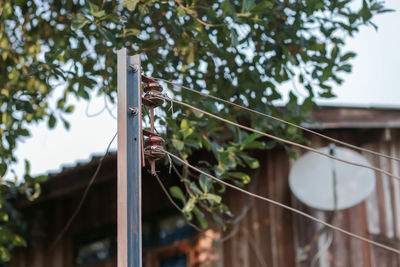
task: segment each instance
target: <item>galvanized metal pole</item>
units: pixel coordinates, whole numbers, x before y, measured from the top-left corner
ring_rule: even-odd
[[[142,243],[141,212],[141,164],[142,160],[141,147],[142,143],[141,124],[141,64],[139,55],[127,57],[127,49],[123,48],[117,52],[118,60],[118,120],[118,193],[118,209],[117,216],[118,238],[118,267],[142,267]]]

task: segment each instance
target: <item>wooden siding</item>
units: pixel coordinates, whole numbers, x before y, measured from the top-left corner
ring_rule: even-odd
[[[210,253],[217,251],[220,256],[215,262],[201,264],[201,266],[237,266],[246,267],[261,266],[282,267],[289,266],[303,267],[310,266],[314,259],[314,266],[327,267],[389,267],[400,266],[400,257],[390,252],[374,247],[331,230],[327,230],[321,235],[313,248],[307,253],[302,252],[305,246],[309,244],[315,233],[321,229],[321,225],[282,209],[268,204],[260,200],[255,200],[245,217],[240,223],[239,229],[233,237],[222,244],[215,242],[213,246],[209,248]],[[366,201],[352,208],[338,212],[332,223],[349,231],[396,248],[400,248],[400,182],[390,178],[385,175],[377,174],[376,189]],[[274,153],[266,152],[261,158],[261,168],[254,173],[252,177],[258,184],[255,191],[249,190],[297,208],[323,220],[328,220],[331,213],[314,210],[300,203],[290,192],[288,186],[288,173],[293,160],[288,158],[283,150],[277,149]],[[358,131],[352,130],[332,130],[328,132],[330,136],[400,158],[400,130],[367,130]],[[399,163],[363,153],[373,165],[399,175],[400,171]],[[248,197],[240,193],[231,193],[225,199],[235,214],[240,214],[241,210],[247,205]],[[310,136],[313,146],[318,148],[329,144],[320,138]],[[323,250],[330,234],[334,234],[329,250]],[[228,233],[217,232],[216,236],[224,236]],[[321,255],[317,260],[313,258],[319,251]],[[200,239],[208,239],[204,234]],[[299,155],[302,151],[297,150]]]
[[[309,253],[302,253],[302,248],[307,245],[321,226],[307,219],[259,200],[252,200],[244,194],[229,190],[223,199],[231,208],[233,213],[239,217],[245,207],[249,207],[235,232],[235,226],[230,225],[227,231],[223,232],[216,226],[204,233],[199,233],[195,239],[188,242],[176,243],[169,248],[158,248],[152,252],[145,252],[144,259],[153,263],[146,266],[158,267],[154,255],[163,255],[177,251],[188,253],[189,266],[204,267],[208,266],[217,267],[301,267],[310,266],[315,255],[320,251],[321,256],[314,266],[327,267],[389,267],[400,266],[400,257],[379,248],[373,247],[339,233],[328,230],[323,233]],[[34,223],[48,235],[31,248],[17,250],[13,258],[12,267],[47,266],[68,267],[73,265],[73,239],[76,234],[116,223],[116,207],[115,162],[105,169],[99,184],[95,185],[90,192],[82,210],[65,236],[53,251],[48,251],[49,245],[69,217],[76,205],[82,190],[68,191],[64,194],[49,193],[52,197],[24,209],[24,214],[31,218],[35,218]],[[358,234],[400,249],[400,182],[377,173],[376,189],[368,200],[354,207],[337,213],[333,224]],[[311,209],[298,202],[291,193],[288,186],[288,173],[293,162],[282,148],[258,154],[262,166],[251,174],[253,181],[247,189],[256,193],[297,208],[321,219],[328,220],[331,214]],[[331,136],[358,145],[400,158],[400,130],[367,130],[343,129],[324,131]],[[157,183],[149,175],[143,178],[143,214],[150,214],[169,207],[168,201],[160,190]],[[396,162],[363,153],[374,165],[400,175],[400,165]],[[318,137],[311,137],[313,147],[320,147],[329,144]],[[92,266],[116,266],[114,259]],[[322,249],[333,234],[332,244],[327,252]],[[233,232],[232,237],[223,242],[219,241]],[[164,171],[162,177],[167,177],[168,173]],[[170,179],[165,183],[174,183]],[[77,175],[72,173],[69,178]]]

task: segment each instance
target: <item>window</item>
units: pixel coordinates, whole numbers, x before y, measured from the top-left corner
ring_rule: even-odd
[[[143,245],[147,244],[143,248],[144,256],[143,254],[144,267],[184,267],[189,266],[191,261],[189,255],[193,245],[192,240],[194,233],[193,228],[188,225],[184,217],[180,214],[169,214],[166,216],[154,216],[153,218],[145,220],[142,227],[143,233]]]
[[[176,214],[165,217],[154,217],[150,220],[148,219],[143,222],[142,229],[142,240],[143,248],[147,249],[155,247],[166,246],[171,244],[177,241],[188,239],[192,237],[194,232],[192,227],[187,224],[185,219],[180,214]]]
[[[175,215],[161,220],[159,224],[159,245],[167,245],[179,240],[183,240],[192,237],[193,233],[193,229],[187,224],[185,219],[180,215]]]
[[[111,250],[111,243],[112,241],[110,237],[108,237],[85,244],[83,244],[79,247],[77,248],[76,263],[78,265],[82,265],[89,264],[105,260],[109,258],[110,258]]]
[[[115,261],[116,251],[117,247],[116,236],[116,225],[112,225],[89,232],[84,233],[74,237],[74,262],[76,266],[84,266],[98,263],[99,262],[111,261]]]

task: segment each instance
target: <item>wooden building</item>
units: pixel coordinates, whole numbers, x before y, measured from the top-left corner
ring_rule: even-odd
[[[337,232],[325,231],[309,251],[305,247],[321,228],[318,224],[283,209],[249,197],[241,193],[228,190],[223,197],[235,215],[242,216],[236,227],[232,224],[225,233],[216,226],[202,234],[188,226],[164,195],[155,179],[144,171],[143,184],[143,256],[146,267],[214,266],[239,267],[294,267],[313,266],[334,267],[391,267],[400,266],[400,256],[366,244]],[[98,163],[99,157],[94,157],[90,162],[63,169],[61,173],[52,176],[43,186],[43,194],[36,202],[19,202],[21,210],[38,234],[27,249],[16,249],[10,266],[25,267],[116,266],[116,153],[110,153],[105,159],[99,175],[78,215],[59,242],[52,246],[53,242],[75,209],[84,190]],[[306,125],[334,138],[400,158],[400,110],[390,109],[378,109],[326,107],[312,116],[318,123]],[[352,208],[338,212],[332,224],[395,248],[400,249],[400,182],[377,173],[376,189],[366,201]],[[247,190],[297,208],[326,221],[331,214],[314,210],[303,205],[294,198],[288,187],[288,173],[292,162],[281,147],[257,154],[262,167],[252,172],[252,181]],[[364,154],[373,165],[399,175],[400,167],[399,162]],[[165,168],[161,168],[160,176],[167,185],[178,184],[178,179]],[[309,135],[313,147],[326,146],[328,142],[318,137]],[[328,250],[324,248],[330,235],[334,235]]]

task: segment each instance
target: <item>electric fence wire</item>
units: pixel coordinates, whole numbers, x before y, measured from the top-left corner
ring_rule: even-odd
[[[247,111],[270,119],[275,120],[302,130],[318,136],[330,141],[356,150],[372,154],[378,156],[386,158],[400,162],[400,158],[388,155],[368,149],[354,145],[325,135],[312,130],[307,128],[285,120],[265,113],[261,112],[255,110],[232,102],[209,94],[201,92],[189,87],[176,83],[170,81],[165,79],[153,77],[148,77],[150,78],[164,82],[173,85],[173,86],[182,88],[186,90],[200,95],[206,97],[210,98],[223,103],[228,104],[233,106]]]
[[[288,210],[321,224],[332,229],[347,235],[351,237],[370,244],[400,255],[400,250],[380,243],[358,235],[346,230],[328,223],[299,210],[279,202],[250,192],[231,184],[216,177],[186,162],[179,157],[165,150],[161,150],[165,153],[175,159],[179,162],[198,172],[199,173],[204,175],[219,183],[223,184],[226,186],[255,198],[259,199]]]
[[[91,187],[95,181],[98,175],[103,163],[104,158],[105,158],[108,153],[111,146],[111,145],[117,136],[118,132],[116,132],[109,143],[105,152],[103,155],[99,160],[98,165],[93,175],[90,179],[85,189],[77,206],[65,225],[51,245],[49,247],[48,251],[51,251],[57,244],[61,239],[72,223],[77,215],[78,215],[86,199],[88,193]]]
[[[171,101],[175,103],[197,111],[206,115],[213,118],[232,125],[248,131],[256,133],[278,141],[284,143],[304,149],[321,155],[341,162],[355,166],[361,167],[373,170],[391,177],[395,179],[400,181],[400,177],[382,169],[372,166],[365,165],[363,164],[345,160],[325,153],[313,148],[291,141],[266,133],[250,127],[245,126],[241,124],[228,120],[216,115],[198,108],[186,103],[160,95],[160,97],[168,101]]]
[[[225,236],[220,238],[221,239],[216,240],[212,238],[214,242],[221,243],[225,242],[232,238],[233,237],[238,233],[239,227],[240,222],[244,219],[246,215],[251,208],[253,204],[254,203],[253,198],[249,198],[246,205],[243,208],[239,215],[234,218],[236,219],[226,221],[227,225],[228,224],[234,225],[233,229],[230,232],[230,233]],[[175,165],[172,161],[171,156],[167,155],[171,166],[176,174],[185,185],[186,188],[188,186],[184,183],[190,180],[189,179],[182,176],[175,166]],[[253,181],[250,186],[253,187],[253,191],[257,186],[257,180]],[[176,206],[176,203],[173,203],[174,206]]]
[[[205,237],[210,238],[213,242],[217,243],[221,243],[225,242],[230,239],[238,232],[239,228],[239,223],[242,218],[239,218],[239,219],[235,225],[234,228],[231,233],[230,233],[226,236],[219,239],[217,239],[214,237],[207,234],[207,232],[189,221],[183,211],[179,206],[173,199],[166,188],[162,181],[157,173],[154,174],[154,175],[160,186],[162,190],[172,205],[185,217],[186,221],[186,223],[197,231],[203,234],[204,234]],[[175,166],[174,167],[175,172],[178,176],[180,175]],[[170,159],[171,163],[172,164],[173,164],[171,159]],[[246,214],[248,210],[246,208]],[[169,158],[171,157],[168,155]]]

